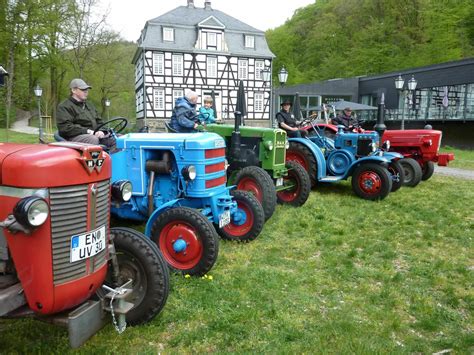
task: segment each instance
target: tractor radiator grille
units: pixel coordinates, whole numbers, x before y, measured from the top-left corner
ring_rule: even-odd
[[[275,153],[274,164],[285,164],[286,150],[285,146],[286,144],[286,134],[283,132],[277,132],[276,135]]]
[[[372,140],[370,139],[359,139],[357,142],[357,155],[360,156],[368,156],[372,151],[372,145],[371,147]]]
[[[82,234],[88,231],[87,221],[88,213],[92,208],[88,204],[89,185],[77,185],[73,186],[54,188],[50,188],[50,206],[52,238],[53,270],[54,283],[56,285],[71,281],[85,276],[104,264],[107,260],[106,249],[91,258],[71,263],[70,258],[71,236]],[[109,180],[96,183],[97,191],[95,202],[95,212],[90,218],[95,219],[95,225],[92,229],[105,225],[106,227],[106,235],[108,235],[109,223],[109,209],[110,193]],[[94,224],[92,219],[90,223]]]

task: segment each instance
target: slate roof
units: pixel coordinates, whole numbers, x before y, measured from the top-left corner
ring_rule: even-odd
[[[225,39],[229,52],[224,53],[236,56],[267,58],[274,58],[275,56],[270,50],[266,41],[264,32],[246,24],[218,10],[207,8],[181,6],[158,17],[147,21],[140,38],[138,42],[138,51],[142,49],[168,50],[176,52],[211,52],[217,54],[223,53],[220,52],[201,50],[195,48],[199,29],[198,24],[212,16],[225,25],[224,33]],[[162,27],[174,27],[174,42],[164,42],[162,39]],[[244,35],[251,35],[255,36],[255,48],[248,48],[244,47]]]

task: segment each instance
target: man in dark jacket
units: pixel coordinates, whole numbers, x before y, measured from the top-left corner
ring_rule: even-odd
[[[351,116],[352,112],[351,108],[347,107],[337,116],[338,117],[332,119],[332,124],[337,125],[343,125],[345,130],[349,130],[353,129],[356,124],[358,123],[357,119],[356,119]]]
[[[299,122],[297,121],[295,117],[290,111],[292,105],[292,101],[286,100],[280,104],[282,108],[276,115],[276,118],[278,122],[279,127],[287,132],[287,137],[297,138],[306,137],[308,133],[304,130],[300,130],[298,127]]]
[[[177,99],[176,100],[171,119],[170,124],[171,128],[176,131],[180,133],[187,133],[196,132],[198,127],[197,118],[197,114],[195,109],[198,98],[198,94],[193,91],[188,91],[185,96]]]
[[[60,136],[69,141],[79,142],[93,144],[100,144],[105,145],[112,149],[115,145],[115,140],[111,137],[106,136],[104,132],[100,131],[94,132],[97,127],[103,123],[97,111],[93,105],[87,101],[88,94],[91,87],[83,79],[73,79],[69,85],[71,92],[70,97],[58,105],[57,114],[57,125]]]

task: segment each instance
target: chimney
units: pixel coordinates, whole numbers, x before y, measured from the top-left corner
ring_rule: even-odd
[[[187,0],[187,7],[190,8],[194,8],[194,0]]]
[[[212,10],[211,5],[211,1],[206,0],[204,4],[204,6],[205,4],[204,9],[208,10]]]

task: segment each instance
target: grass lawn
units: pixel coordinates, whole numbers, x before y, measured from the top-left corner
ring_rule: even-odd
[[[370,202],[355,197],[348,182],[323,187],[313,191],[306,205],[298,209],[280,205],[259,237],[251,243],[241,244],[221,241],[219,259],[209,275],[213,278],[185,278],[174,274],[168,302],[160,315],[149,324],[128,329],[120,336],[109,324],[79,349],[80,353],[234,353],[431,353],[453,348],[456,353],[474,353],[473,321],[474,219],[472,181],[436,176],[414,188],[403,188],[380,202]],[[65,330],[33,320],[0,320],[0,353],[70,353]]]
[[[449,163],[449,167],[458,168],[463,169],[474,170],[474,150],[460,150],[449,146],[445,146],[440,149],[440,152],[445,153],[454,153],[456,159]]]

